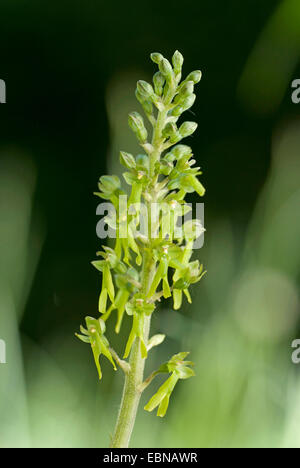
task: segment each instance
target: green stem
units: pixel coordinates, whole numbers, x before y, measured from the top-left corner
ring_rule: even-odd
[[[113,437],[111,441],[110,448],[126,448],[128,447],[135,421],[141,394],[139,387],[142,384],[144,372],[145,360],[141,355],[140,348],[140,339],[135,339],[130,356],[130,362],[131,370],[125,377],[125,381],[122,398],[120,409]],[[144,338],[145,342],[147,342],[149,334],[150,324],[151,317],[145,317]]]
[[[121,404],[115,429],[110,446],[112,448],[126,448],[128,447],[135,421],[141,394],[140,387],[143,381],[144,374],[145,360],[141,355],[140,346],[140,340],[139,338],[134,341],[130,355],[130,372],[125,375],[125,380]],[[142,283],[143,289],[146,294],[150,283],[155,263],[150,254],[145,254],[144,257],[142,275]],[[144,343],[148,342],[151,318],[151,316],[146,316],[144,323]]]

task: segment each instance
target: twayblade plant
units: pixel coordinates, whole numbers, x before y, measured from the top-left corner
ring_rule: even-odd
[[[158,407],[157,415],[163,417],[166,413],[171,395],[178,380],[194,377],[193,362],[185,361],[188,351],[176,354],[144,380],[144,368],[150,349],[161,344],[166,336],[161,334],[149,337],[151,318],[161,298],[173,297],[173,308],[180,309],[184,294],[190,303],[189,285],[199,281],[205,272],[198,261],[191,261],[194,241],[204,231],[197,219],[187,221],[183,224],[180,235],[176,235],[179,218],[191,209],[185,202],[185,195],[196,191],[202,197],[206,191],[196,176],[202,173],[193,166],[195,161],[190,147],[178,143],[184,138],[193,134],[197,127],[195,122],[185,121],[178,127],[177,122],[181,115],[192,106],[195,100],[194,85],[201,80],[201,71],[193,71],[180,84],[183,61],[182,53],[175,51],[171,63],[159,53],[151,53],[151,59],[160,69],[153,75],[153,86],[144,81],[137,81],[136,96],[152,128],[151,140],[142,117],[138,112],[129,113],[129,124],[144,152],[135,157],[127,152],[120,152],[120,162],[127,169],[122,176],[131,188],[128,200],[117,176],[100,176],[98,197],[111,201],[115,214],[106,218],[107,224],[116,230],[114,249],[106,246],[97,255],[101,258],[91,263],[102,273],[102,287],[99,299],[100,318],[86,317],[86,328],[80,326],[81,334],[76,334],[84,343],[90,343],[100,380],[102,375],[99,359],[102,353],[117,370],[117,364],[125,374],[123,394],[115,430],[111,442],[111,447],[128,447],[141,395],[143,391],[159,373],[170,375],[145,406],[144,410],[151,411]],[[117,311],[115,330],[119,334],[125,312],[132,317],[132,327],[125,347],[123,359],[119,357],[105,337],[106,323]]]

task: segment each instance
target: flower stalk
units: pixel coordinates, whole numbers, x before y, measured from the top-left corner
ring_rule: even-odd
[[[114,224],[116,239],[114,248],[105,247],[97,254],[102,258],[92,263],[102,273],[102,288],[99,299],[100,319],[86,318],[87,329],[81,328],[81,335],[76,335],[83,341],[91,345],[100,380],[102,376],[99,360],[101,354],[105,355],[116,369],[116,364],[124,371],[125,379],[121,403],[110,447],[128,447],[133,429],[142,392],[161,373],[171,374],[145,406],[144,410],[151,411],[158,406],[158,416],[165,416],[173,390],[178,381],[193,376],[192,363],[184,360],[188,353],[184,352],[175,355],[144,381],[144,366],[150,350],[164,341],[165,335],[159,334],[149,338],[152,313],[156,313],[158,301],[173,296],[174,309],[178,309],[182,305],[183,293],[191,303],[189,287],[200,280],[205,272],[198,261],[191,261],[193,242],[204,232],[197,219],[184,223],[182,235],[176,237],[177,222],[181,215],[189,211],[184,196],[195,191],[201,196],[206,192],[197,177],[201,172],[195,167],[191,147],[177,143],[197,130],[196,122],[183,122],[178,129],[177,122],[180,116],[193,105],[195,100],[194,85],[200,81],[201,71],[192,72],[181,84],[183,57],[177,50],[172,57],[172,64],[159,53],[150,54],[152,61],[157,64],[159,69],[153,77],[153,86],[145,81],[137,82],[136,97],[153,129],[151,141],[143,118],[137,111],[129,114],[128,122],[144,152],[135,157],[123,150],[120,154],[120,161],[127,171],[122,175],[131,188],[129,199],[121,206],[120,201],[126,195],[117,176],[101,176],[99,183],[99,191],[96,195],[111,202],[115,211],[115,217],[106,219],[109,225]],[[114,314],[115,309],[117,313],[115,330],[118,335],[125,314],[132,318],[132,327],[125,347],[123,359],[118,356],[105,336],[106,323]],[[146,223],[144,217],[141,204],[146,208]],[[158,215],[154,215],[153,206],[158,206]],[[146,233],[139,232],[142,225],[146,226]],[[120,235],[125,231],[127,236]]]

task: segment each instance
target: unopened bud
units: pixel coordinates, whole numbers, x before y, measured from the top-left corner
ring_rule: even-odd
[[[107,193],[111,193],[119,189],[121,185],[120,180],[117,176],[114,176],[104,175],[100,177],[98,185],[100,190]]]
[[[192,94],[193,94],[194,88],[194,83],[191,79],[191,81],[187,81],[182,87],[180,90],[179,94],[180,100],[189,96]]]
[[[171,80],[173,76],[173,70],[170,62],[166,59],[165,58],[159,62],[159,68],[161,72],[167,81]]]
[[[169,122],[164,128],[162,132],[163,137],[169,137],[177,133],[178,130],[176,124],[174,123]]]
[[[136,163],[135,159],[131,154],[121,151],[120,154],[120,161],[122,165],[129,169],[132,169],[136,167]]]
[[[156,53],[151,53],[150,57],[153,62],[157,64],[159,64],[163,59],[164,58],[162,54],[155,52]]]
[[[145,100],[143,95],[136,89],[135,94],[137,99],[141,104],[146,114],[152,114],[153,108],[152,102],[149,100]]]
[[[143,119],[140,115],[140,114],[136,112],[133,112],[129,114],[128,121],[130,127],[136,135],[136,136],[140,143],[145,143],[147,139],[147,131],[144,125]]]
[[[178,117],[183,113],[185,109],[180,105],[176,105],[178,106],[174,107],[170,113],[171,116]]]
[[[187,77],[185,81],[192,81],[196,84],[200,81],[202,76],[202,72],[200,70],[196,70],[196,71],[191,72]]]
[[[131,113],[130,113],[128,118],[129,126],[133,129],[131,130],[136,131],[142,129],[144,126],[144,122],[142,116],[137,112],[133,112]]]
[[[189,136],[194,133],[198,125],[194,122],[190,122],[188,121],[186,122],[185,122],[180,126],[179,131],[180,134],[183,138]]]
[[[137,83],[137,88],[142,98],[143,96],[144,100],[148,100],[152,98],[154,94],[154,91],[151,85],[145,81],[141,80],[140,79]]]
[[[189,109],[194,104],[196,97],[196,95],[194,94],[190,94],[192,95],[187,96],[181,104],[181,105],[184,110],[185,111]]]
[[[163,87],[165,82],[165,78],[164,77],[160,71],[159,71],[155,73],[153,77],[153,81],[155,90],[155,93],[159,96],[161,96],[163,92]]]
[[[175,74],[179,74],[181,71],[181,70],[183,63],[184,59],[181,53],[177,50],[176,50],[172,58],[172,61],[174,69]]]
[[[143,154],[138,154],[136,160],[137,165],[147,169],[149,168],[149,157],[147,155]]]

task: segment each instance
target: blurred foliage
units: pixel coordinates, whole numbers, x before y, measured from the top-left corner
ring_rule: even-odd
[[[208,276],[193,291],[193,304],[176,313],[167,302],[154,319],[154,331],[172,336],[153,355],[157,365],[180,349],[191,349],[191,358],[195,363],[196,377],[174,389],[177,394],[164,421],[141,410],[131,445],[152,447],[269,446],[300,446],[299,415],[300,408],[298,368],[291,363],[291,341],[299,336],[299,301],[300,257],[299,251],[300,149],[298,109],[290,100],[290,79],[300,77],[299,58],[300,5],[296,0],[231,0],[224,2],[181,3],[170,12],[168,3],[145,2],[141,11],[140,2],[122,3],[70,1],[2,0],[0,9],[3,20],[0,33],[1,77],[7,83],[7,104],[0,107],[0,337],[7,341],[7,364],[0,366],[0,446],[107,446],[119,403],[122,375],[105,366],[105,378],[99,383],[88,349],[78,344],[73,333],[84,316],[96,313],[99,278],[89,263],[100,244],[95,234],[97,201],[92,194],[99,176],[107,172],[114,172],[119,150],[136,151],[127,126],[127,112],[135,110],[134,93],[136,78],[147,79],[152,73],[151,61],[145,70],[146,57],[156,48],[168,56],[177,48],[185,55],[184,70],[203,69],[203,79],[199,97],[193,109],[200,127],[193,141],[195,157],[203,170],[207,194],[205,198],[206,233],[205,246],[198,253],[208,270]],[[149,400],[148,388],[141,404]]]

